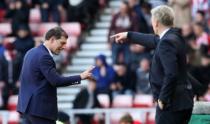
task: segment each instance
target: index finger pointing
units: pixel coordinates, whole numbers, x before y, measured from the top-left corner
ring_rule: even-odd
[[[116,34],[109,37],[111,38],[111,39],[116,37],[118,35]]]
[[[90,72],[96,67],[94,66],[92,66],[88,68],[87,71]]]

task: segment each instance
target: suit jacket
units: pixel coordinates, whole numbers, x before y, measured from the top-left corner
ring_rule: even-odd
[[[128,32],[128,39],[135,43],[154,49],[155,49],[151,65],[150,74],[150,82],[153,93],[154,98],[155,100],[159,99],[165,104],[165,108],[164,109],[175,111],[192,108],[193,106],[193,95],[192,88],[191,84],[188,83],[187,78],[187,74],[186,51],[186,44],[184,40],[178,30],[174,28],[171,28],[160,40],[158,36],[157,36],[150,34],[145,34],[133,32]]]
[[[75,76],[63,77],[59,75],[56,71],[55,63],[52,57],[49,53],[47,49],[44,45],[40,45],[39,47],[33,48],[26,53],[24,60],[20,78],[21,84],[19,94],[17,109],[18,112],[22,113],[26,113],[44,118],[54,120],[58,119],[57,118],[57,92],[56,87],[72,85],[77,84],[79,84],[81,79],[79,75]]]

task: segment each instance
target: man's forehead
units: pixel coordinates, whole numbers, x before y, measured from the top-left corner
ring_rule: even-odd
[[[60,39],[57,39],[61,42],[67,42],[67,38],[66,38],[63,36],[62,35]]]

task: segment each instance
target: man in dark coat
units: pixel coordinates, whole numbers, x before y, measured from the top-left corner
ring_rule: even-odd
[[[67,86],[71,85],[80,84],[81,80],[89,78],[92,76],[91,72],[93,67],[88,69],[79,75],[65,77],[61,76],[56,72],[56,68],[55,63],[53,59],[53,54],[57,55],[64,49],[67,42],[68,35],[61,27],[56,27],[49,30],[46,34],[44,43],[37,47],[32,49],[27,52],[24,58],[23,64],[20,76],[20,83],[21,81],[19,92],[18,100],[17,111],[23,114],[25,124],[55,124],[56,122],[58,112],[57,101],[57,87]]]
[[[153,29],[156,35],[149,34],[145,34],[133,32],[124,32],[111,36],[116,39],[116,42],[122,43],[126,41],[125,39],[128,39],[134,43],[140,44],[144,46],[155,50],[152,61],[151,65],[150,74],[150,82],[154,98],[158,105],[156,109],[156,124],[188,124],[191,116],[193,105],[193,95],[192,86],[187,79],[188,78],[187,73],[186,50],[186,44],[180,33],[177,29],[173,28],[174,17],[174,13],[172,9],[166,5],[162,5],[155,8],[151,10],[152,16],[152,23]]]

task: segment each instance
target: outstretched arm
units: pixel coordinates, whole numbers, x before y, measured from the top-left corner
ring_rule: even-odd
[[[93,67],[90,68],[85,71],[79,75],[72,76],[66,77],[61,76],[58,74],[54,65],[54,62],[51,56],[47,55],[46,55],[42,57],[40,61],[40,67],[41,71],[45,77],[50,83],[53,86],[58,87],[63,86],[67,86],[71,85],[80,84],[80,82],[83,78],[84,79],[88,78],[92,76],[91,72],[93,68]]]
[[[135,32],[128,32],[127,37],[130,41],[131,40],[132,43],[140,44],[140,45],[150,48],[155,49],[157,45],[157,44],[159,41],[159,37],[155,35],[151,34],[147,34]]]
[[[159,40],[158,36],[156,36],[151,34],[147,34],[135,32],[121,32],[123,33],[119,33],[112,36],[109,38],[115,38],[115,41],[118,43],[124,43],[126,42],[126,38],[127,39],[133,43],[139,44],[148,48],[155,49]]]

